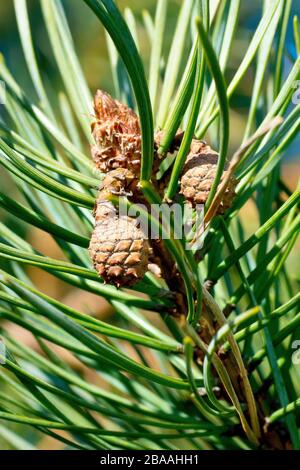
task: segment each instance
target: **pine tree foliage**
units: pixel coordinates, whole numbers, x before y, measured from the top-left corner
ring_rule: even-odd
[[[14,5],[22,47],[32,88],[29,93],[21,76],[14,76],[1,55],[0,78],[6,85],[6,102],[0,122],[0,151],[1,179],[9,180],[14,189],[8,194],[0,188],[1,221],[0,226],[0,324],[2,340],[0,375],[0,439],[13,449],[33,449],[45,435],[59,441],[62,448],[77,449],[279,449],[299,449],[299,367],[293,361],[294,344],[300,331],[299,279],[290,274],[288,261],[294,255],[300,224],[299,206],[300,188],[292,192],[282,180],[281,163],[300,128],[300,104],[294,103],[295,85],[300,77],[299,30],[297,17],[294,22],[295,58],[285,48],[292,1],[265,0],[255,32],[249,39],[242,61],[232,70],[231,53],[241,19],[241,1],[183,0],[177,7],[177,22],[170,45],[167,41],[169,0],[158,0],[153,18],[147,10],[137,18],[129,8],[122,13],[113,0],[83,0],[87,15],[95,15],[106,32],[115,99],[134,108],[139,117],[141,133],[141,162],[139,186],[148,205],[162,201],[150,178],[153,168],[155,132],[162,131],[158,152],[161,157],[160,173],[171,172],[165,195],[171,200],[178,192],[178,181],[193,139],[206,139],[219,154],[205,209],[205,226],[200,248],[190,250],[172,235],[165,242],[166,258],[176,264],[181,283],[148,272],[132,288],[119,288],[100,279],[87,252],[93,227],[93,209],[101,177],[93,166],[89,147],[94,144],[90,126],[93,119],[92,99],[96,91],[89,88],[77,56],[62,0],[40,0],[41,14],[62,87],[51,91],[37,54],[37,39],[32,28],[26,0],[14,0]],[[91,293],[110,302],[114,313],[108,320],[99,319],[93,312],[78,310],[40,291],[29,270],[33,266],[74,292]],[[244,135],[237,149],[233,148],[232,102],[242,84],[254,76]],[[20,233],[19,227],[38,228],[40,235],[50,234],[57,246],[57,259],[44,255]],[[222,184],[221,179],[225,165],[238,181],[233,205],[222,215],[217,210]],[[36,347],[30,347],[14,334],[11,324],[34,336]],[[257,227],[251,232],[245,212],[250,205],[256,209]],[[185,132],[176,153],[169,152],[179,128]],[[150,57],[141,54],[140,35],[148,41]],[[151,214],[144,213],[156,226],[161,222]],[[187,306],[178,313],[177,303]]]

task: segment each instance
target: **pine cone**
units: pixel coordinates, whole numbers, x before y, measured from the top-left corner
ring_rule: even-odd
[[[121,196],[133,196],[139,191],[137,187],[138,180],[134,174],[129,170],[125,168],[118,168],[107,173],[100,184],[99,191],[97,199],[97,203],[101,200],[107,200],[111,194]]]
[[[172,141],[168,150],[168,153],[173,153],[178,150],[181,144],[184,135],[184,131],[180,129],[178,129]],[[155,135],[155,144],[158,151],[159,148],[163,140],[165,132],[163,131],[157,131]]]
[[[130,286],[142,279],[147,270],[149,254],[149,245],[147,240],[141,229],[137,227],[137,223],[135,219],[125,216],[119,217],[117,211],[111,203],[103,199],[103,194],[100,190],[95,209],[95,225],[90,242],[89,251],[95,268],[104,281],[116,285],[117,287],[126,286]]]
[[[115,100],[108,94],[98,89],[94,99],[94,107],[96,120],[92,125],[92,130],[96,145],[92,146],[91,150],[93,159],[96,167],[102,172],[106,173],[111,170],[119,168],[126,168],[131,170],[138,176],[140,168],[141,154],[141,132],[138,118],[133,110]]]
[[[203,204],[207,201],[208,195],[214,180],[216,172],[218,158],[218,154],[203,142],[194,139],[192,142],[190,151],[183,169],[183,174],[181,178],[181,192],[188,201],[194,206],[197,204]],[[230,207],[235,196],[235,188],[237,183],[236,179],[233,175],[230,179],[228,186],[223,196],[217,213],[222,214]],[[226,174],[226,167],[223,176]]]

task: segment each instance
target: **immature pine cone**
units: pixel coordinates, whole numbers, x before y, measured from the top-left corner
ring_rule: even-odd
[[[197,204],[203,204],[207,201],[208,195],[214,180],[216,172],[218,158],[218,154],[202,141],[198,141],[194,139],[192,142],[190,151],[183,169],[181,180],[181,192],[188,201],[194,206]],[[222,214],[230,207],[235,196],[235,188],[237,183],[236,178],[232,176],[229,181],[227,188],[223,195],[221,202],[218,209],[218,214]],[[226,173],[226,167],[223,176],[224,177]]]
[[[98,90],[94,99],[94,107],[96,120],[92,125],[92,130],[95,141],[95,145],[92,148],[92,155],[96,168],[105,173],[116,168],[126,168],[131,170],[138,174],[140,169],[141,151],[141,132],[138,118],[133,110],[113,99],[108,93]]]
[[[112,203],[107,200],[109,195],[113,194],[121,196],[127,194],[135,180],[132,173],[128,170],[120,168],[108,173],[102,182],[98,195],[94,210],[95,224],[90,243],[89,251],[95,268],[104,281],[116,285],[117,287],[134,285],[138,280],[142,279],[148,268],[149,246],[147,239],[141,229],[137,227],[137,223],[135,219],[127,216],[120,216]]]

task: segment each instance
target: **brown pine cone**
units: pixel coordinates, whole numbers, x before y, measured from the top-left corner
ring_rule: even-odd
[[[197,204],[203,204],[207,201],[208,195],[214,180],[216,172],[218,158],[218,154],[203,142],[195,139],[192,142],[190,151],[183,169],[181,180],[181,192],[188,201],[194,206]],[[230,207],[235,196],[235,189],[237,182],[236,178],[232,176],[218,208],[218,214],[222,214]],[[223,174],[223,178],[226,173],[226,166]]]
[[[94,107],[96,120],[92,123],[92,130],[95,141],[95,145],[91,149],[93,158],[96,168],[105,173],[116,168],[127,168],[139,174],[141,155],[141,132],[138,118],[133,110],[113,99],[108,93],[98,90],[94,99]]]
[[[143,277],[147,271],[149,254],[149,244],[142,230],[138,228],[136,220],[127,216],[119,216],[117,211],[111,203],[103,199],[103,194],[100,190],[95,209],[95,225],[90,242],[89,251],[91,257],[95,268],[104,281],[116,285],[117,287],[133,285]]]
[[[178,150],[181,144],[184,135],[184,131],[180,129],[178,129],[172,141],[168,150],[168,153],[173,153]],[[163,140],[164,136],[164,131],[157,131],[155,135],[155,143],[157,150],[158,150]]]

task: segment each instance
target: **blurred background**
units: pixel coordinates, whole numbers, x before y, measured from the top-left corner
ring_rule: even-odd
[[[98,20],[82,0],[63,0],[78,55],[92,93],[99,87],[113,94],[113,85],[104,31]],[[27,71],[16,25],[13,0],[0,1],[0,52],[5,58],[8,68],[17,79],[29,98],[36,101],[29,75]],[[30,274],[36,285],[40,290],[70,305],[87,312],[94,310],[103,318],[110,316],[112,311],[109,305],[103,300],[90,294],[75,291],[60,281],[44,272],[33,267],[29,267]],[[38,0],[28,0],[30,19],[39,65],[43,73],[48,93],[56,99],[54,91],[63,86],[55,65]],[[261,17],[262,1],[242,1],[240,19],[233,44],[226,77],[228,82],[241,61],[252,34]],[[253,84],[253,69],[250,69],[241,84],[231,103],[231,152],[239,146],[244,130]],[[0,219],[29,241],[37,249],[43,253],[54,258],[60,258],[61,254],[51,237],[37,229],[28,229],[28,225],[20,223],[17,227],[10,221],[8,213],[0,212]],[[154,18],[156,0],[121,0],[117,2],[121,10],[127,7],[131,8],[138,20],[138,30],[141,53],[145,61],[146,68],[149,55],[149,44],[143,21],[143,9],[147,8]],[[282,159],[282,169],[284,181],[291,189],[295,188],[299,177],[300,157],[300,136],[298,136]],[[291,67],[291,59],[295,60],[296,53],[293,38],[293,15],[300,15],[300,0],[294,0],[290,18],[285,50],[285,76]],[[175,27],[176,18],[181,0],[170,0],[166,41],[167,49]],[[242,211],[243,216],[247,218],[247,230],[249,234],[253,233],[257,225],[255,206],[249,202]],[[300,279],[299,242],[294,255],[289,258],[289,267],[294,276]],[[0,186],[13,198],[12,186],[3,167],[0,167]],[[53,447],[53,442],[46,440],[40,443],[40,448]],[[15,335],[26,333],[12,324],[11,329],[16,328]],[[6,111],[4,107],[0,105],[0,114]],[[22,335],[22,341],[27,340]],[[29,344],[32,339],[28,337]],[[86,151],[90,152],[87,145]]]

